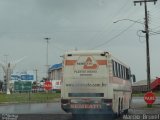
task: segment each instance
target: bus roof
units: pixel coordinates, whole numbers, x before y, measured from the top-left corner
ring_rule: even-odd
[[[76,55],[74,56],[83,55],[97,55],[104,54],[108,54],[111,58],[112,59],[125,66],[129,68],[130,67],[123,62],[114,56],[109,52],[101,50],[69,50],[71,51],[66,51],[64,55],[64,56],[73,55],[73,56]]]
[[[66,55],[70,54],[75,55],[80,55],[84,54],[82,55],[89,54],[93,55],[98,54],[105,54],[103,53],[107,54],[105,53],[110,54],[108,52],[100,50],[72,50],[74,51],[69,51],[65,52]]]

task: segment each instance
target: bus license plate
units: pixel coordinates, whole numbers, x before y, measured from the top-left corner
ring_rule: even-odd
[[[70,108],[71,107],[72,108],[85,109],[100,109],[101,107],[101,105],[99,104],[71,104]]]

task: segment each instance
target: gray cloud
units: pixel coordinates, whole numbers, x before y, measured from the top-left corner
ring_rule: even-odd
[[[18,59],[24,56],[28,56],[25,60],[16,67],[16,70],[28,69],[32,69],[38,66],[44,72],[46,61],[46,43],[44,39],[46,36],[51,38],[49,46],[49,64],[53,64],[61,62],[61,58],[59,56],[63,54],[65,50],[78,48],[79,49],[89,49],[101,44],[97,49],[107,50],[111,52],[130,65],[133,70],[133,73],[137,74],[137,79],[146,79],[145,56],[145,42],[141,43],[137,35],[136,36],[137,30],[141,30],[144,29],[144,25],[136,24],[115,39],[108,43],[106,42],[120,33],[125,29],[133,23],[128,21],[123,21],[116,24],[112,23],[117,20],[126,18],[135,20],[139,20],[144,23],[144,7],[139,5],[135,6],[134,5],[132,0],[63,0],[4,0],[0,0],[0,45],[0,58],[3,59],[5,54],[7,54],[13,59]],[[151,47],[151,60],[152,70],[151,72],[153,77],[158,76],[159,68],[155,65],[158,64],[157,58],[159,60],[157,52],[159,48],[157,47],[157,51],[153,48],[159,44],[159,35],[150,37]],[[160,17],[159,14],[160,10],[159,5],[160,7],[159,0],[156,5],[151,4],[147,5],[150,12],[150,28],[154,28],[160,25],[159,21]],[[160,28],[155,29],[160,31]],[[140,40],[146,40],[142,38]]]

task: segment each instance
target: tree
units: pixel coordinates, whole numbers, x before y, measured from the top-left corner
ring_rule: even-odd
[[[0,91],[2,91],[3,86],[3,82],[1,80],[0,82]]]

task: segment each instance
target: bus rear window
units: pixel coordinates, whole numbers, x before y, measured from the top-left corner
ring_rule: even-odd
[[[68,93],[68,96],[71,97],[104,97],[104,93]]]

